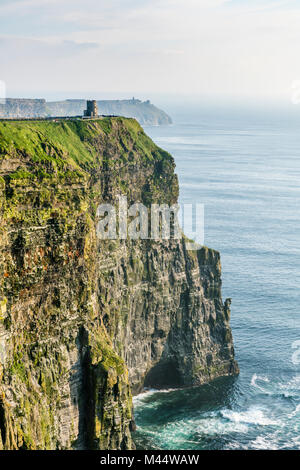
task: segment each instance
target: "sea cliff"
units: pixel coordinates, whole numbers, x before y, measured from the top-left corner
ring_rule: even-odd
[[[74,116],[82,116],[86,107],[86,100],[80,99],[70,99],[59,101],[48,102],[43,99],[25,99],[7,98],[4,103],[0,103],[0,117],[5,118],[24,118]],[[100,100],[97,102],[99,110],[99,114],[106,115],[125,116],[131,118],[135,118],[142,125],[167,125],[172,124],[172,120],[169,115],[162,110],[158,108],[149,101],[142,101],[134,98],[127,100]]]
[[[193,251],[188,251],[185,240],[101,240],[96,236],[97,206],[103,202],[116,202],[118,194],[126,194],[129,204],[138,201],[145,203],[175,204],[178,196],[178,184],[173,157],[153,143],[134,119],[106,118],[94,120],[0,122],[0,449],[134,449],[132,433],[135,427],[132,406],[132,394],[139,392],[145,385],[158,387],[195,385],[205,383],[217,377],[237,374],[238,367],[235,361],[230,324],[230,300],[223,303],[221,295],[221,266],[219,253],[206,247]]]

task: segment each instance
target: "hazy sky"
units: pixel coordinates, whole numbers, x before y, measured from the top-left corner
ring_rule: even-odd
[[[117,93],[143,95],[150,93],[187,93],[200,95],[277,96],[290,94],[292,82],[300,79],[300,0],[0,0],[0,79],[6,82],[8,95],[15,96],[22,92],[28,96],[48,93],[67,92],[71,97],[75,93]]]

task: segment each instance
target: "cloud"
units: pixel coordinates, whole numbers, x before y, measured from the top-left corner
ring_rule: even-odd
[[[17,0],[1,3],[0,13],[2,73],[11,85],[16,86],[18,76],[17,69],[21,67],[24,84],[33,88],[38,76],[38,86],[42,83],[47,87],[69,88],[71,82],[74,88],[81,89],[85,87],[108,91],[129,89],[136,90],[171,91],[177,93],[187,89],[192,93],[233,93],[250,95],[254,93],[280,93],[287,88],[293,80],[300,78],[300,66],[297,60],[298,55],[300,11],[299,3],[292,0],[142,0],[62,0]],[[92,62],[94,74],[85,74]],[[55,69],[59,71],[53,80],[52,73]],[[13,31],[18,31],[18,37],[14,35]]]
[[[24,14],[24,10],[30,10],[34,8],[38,8],[50,6],[59,4],[59,3],[63,2],[66,4],[71,0],[42,0],[42,6],[41,4],[41,0],[14,0],[16,1],[6,0],[5,2],[2,0],[2,4],[0,6],[0,10],[1,14],[19,13]]]
[[[29,56],[40,58],[41,54],[46,60],[51,56],[56,57],[62,56],[60,57],[68,56],[71,54],[77,54],[83,51],[91,49],[98,48],[99,44],[95,42],[77,42],[70,40],[56,40],[50,41],[31,39],[19,37],[0,37],[0,47],[2,54],[2,58],[14,56],[15,57],[26,54]]]
[[[165,49],[167,50],[163,50],[162,53],[166,55],[180,55],[184,54],[184,50],[178,49]]]

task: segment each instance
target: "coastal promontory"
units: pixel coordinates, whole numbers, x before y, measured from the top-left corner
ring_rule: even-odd
[[[185,238],[165,240],[100,240],[97,236],[97,208],[100,203],[117,203],[118,194],[126,194],[129,204],[136,201],[172,205],[178,201],[178,184],[173,157],[155,145],[135,120],[117,117],[90,120],[28,121],[0,121],[0,449],[134,449],[134,419],[131,397],[146,386],[160,388],[202,385],[218,377],[234,375],[238,372],[230,327],[230,301],[223,303],[221,292],[221,266],[219,253],[206,247],[193,251],[188,250]]]

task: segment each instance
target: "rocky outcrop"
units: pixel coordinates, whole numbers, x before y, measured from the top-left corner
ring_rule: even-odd
[[[229,322],[230,302],[222,303],[220,255],[207,248],[188,252],[185,240],[154,241],[148,240],[99,240],[96,235],[96,209],[100,202],[116,202],[120,193],[127,195],[128,203],[140,201],[147,205],[153,202],[171,204],[178,200],[178,184],[172,157],[153,143],[134,120],[121,118],[108,118],[94,121],[29,121],[0,123],[0,437],[0,449],[134,449],[131,432],[134,427],[131,394],[136,393],[145,386],[184,386],[204,383],[216,377],[237,373]]]
[[[74,116],[83,116],[86,105],[86,100],[80,99],[71,99],[62,101],[48,102],[42,99],[14,99],[8,98],[4,104],[0,104],[0,117],[9,118],[22,118]],[[97,103],[99,110],[99,114],[104,115],[108,115],[123,116],[137,119],[141,125],[167,125],[172,123],[171,118],[166,113],[155,106],[148,101],[143,101],[136,99],[128,100],[99,100]]]

